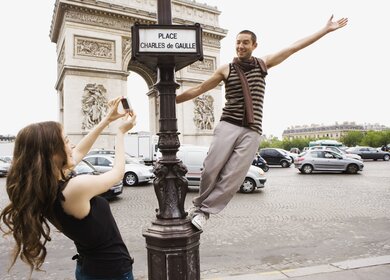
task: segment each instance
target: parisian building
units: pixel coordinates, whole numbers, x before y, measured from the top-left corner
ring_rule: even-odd
[[[305,139],[325,139],[323,138],[332,139],[339,139],[344,135],[351,131],[371,131],[369,130],[377,131],[388,130],[390,128],[383,125],[377,124],[357,124],[354,122],[349,122],[337,123],[330,125],[319,124],[303,125],[298,125],[290,127],[283,131],[282,138],[290,140],[302,138]]]

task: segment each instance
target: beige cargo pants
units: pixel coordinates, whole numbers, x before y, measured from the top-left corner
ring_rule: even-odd
[[[257,151],[258,151],[260,140],[260,134],[257,132],[248,128],[238,126],[221,120],[214,130],[214,136],[207,155],[203,164],[203,169],[200,181],[199,195],[193,199],[193,205],[199,207],[202,212],[213,214],[219,213],[229,202],[242,184]]]

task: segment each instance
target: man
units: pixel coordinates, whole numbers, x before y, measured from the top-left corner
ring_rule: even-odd
[[[225,82],[225,94],[226,100],[221,119],[214,131],[214,136],[207,156],[204,161],[204,167],[201,178],[199,190],[199,196],[193,199],[194,206],[189,210],[189,215],[194,226],[201,230],[211,214],[219,213],[228,203],[241,185],[258,149],[262,128],[262,118],[266,71],[279,64],[298,51],[312,44],[327,34],[347,25],[348,19],[343,18],[333,22],[333,14],[323,28],[311,35],[299,40],[278,52],[265,56],[260,59],[253,57],[252,53],[257,47],[256,35],[248,30],[241,31],[236,38],[236,50],[237,56],[232,63],[219,67],[211,77],[199,85],[185,91],[176,97],[176,103],[188,101],[214,88],[221,82]]]

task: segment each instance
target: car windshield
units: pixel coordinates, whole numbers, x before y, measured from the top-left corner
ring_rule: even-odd
[[[74,171],[78,174],[92,173],[95,172],[95,169],[89,164],[84,161],[81,161],[79,164],[78,163],[74,169]]]
[[[125,163],[128,164],[140,164],[140,162],[138,160],[127,155],[125,155]]]
[[[288,155],[288,152],[286,150],[282,149],[275,149],[277,150],[283,154],[286,155]]]

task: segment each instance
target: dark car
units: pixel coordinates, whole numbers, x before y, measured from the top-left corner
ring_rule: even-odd
[[[379,159],[381,159],[385,161],[389,161],[390,159],[390,153],[388,152],[379,150],[372,147],[362,146],[358,146],[356,147],[352,147],[345,150],[349,153],[353,153],[358,155],[363,159],[371,159],[375,161]]]
[[[261,157],[265,159],[268,165],[280,165],[285,168],[290,167],[292,163],[292,160],[290,156],[286,154],[283,150],[275,148],[262,148],[264,149],[260,149],[259,153]]]
[[[88,161],[84,160],[83,160],[74,168],[73,172],[78,175],[85,174],[99,175],[101,173],[95,169]],[[122,181],[120,181],[109,189],[108,191],[100,195],[101,196],[107,199],[111,199],[119,195],[123,192],[123,185]]]

